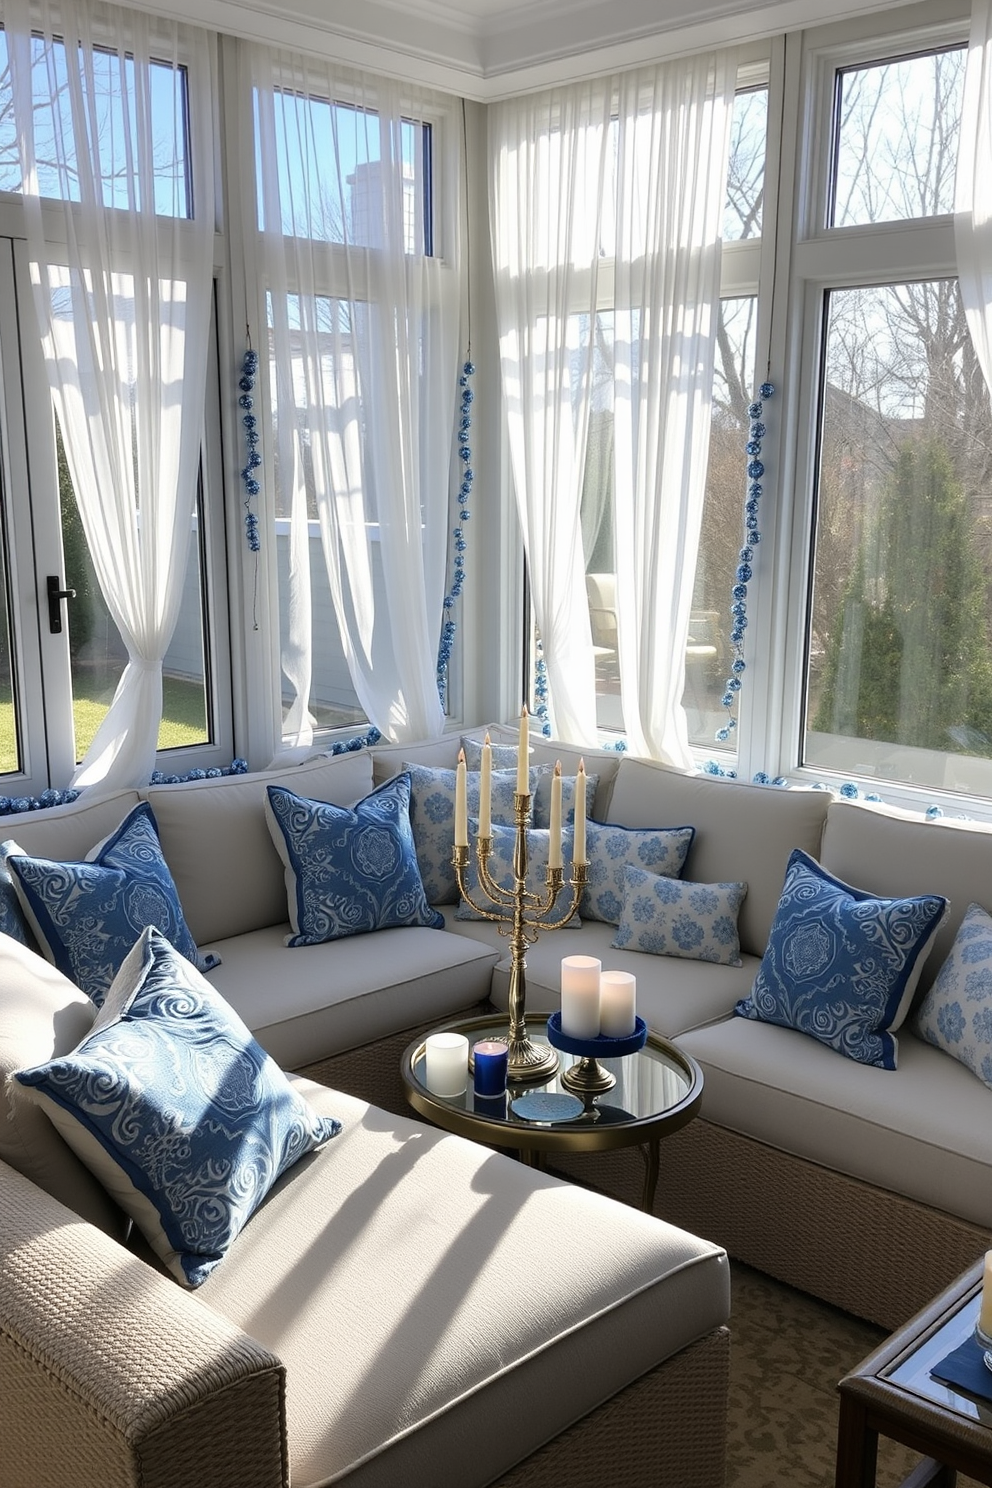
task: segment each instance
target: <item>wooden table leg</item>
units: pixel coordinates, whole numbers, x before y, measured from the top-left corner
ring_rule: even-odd
[[[875,1488],[877,1457],[878,1433],[868,1427],[866,1412],[861,1404],[842,1395],[840,1401],[835,1488]]]

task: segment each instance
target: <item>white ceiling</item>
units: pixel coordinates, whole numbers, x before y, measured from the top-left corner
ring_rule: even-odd
[[[143,8],[185,17],[226,32],[337,56],[343,61],[418,80],[483,101],[555,82],[732,42],[742,42],[799,27],[886,8],[899,0],[688,0],[158,0],[132,0]]]

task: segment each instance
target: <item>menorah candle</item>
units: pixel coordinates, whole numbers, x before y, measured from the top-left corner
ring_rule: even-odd
[[[491,796],[492,750],[490,737],[487,732],[481,753],[480,785],[478,831],[479,838],[488,838],[492,836],[491,817]]]
[[[577,955],[563,958],[561,965],[561,1024],[563,1032],[573,1038],[584,1039],[598,1037],[600,1030],[600,994],[601,960],[589,956]]]
[[[467,787],[466,764],[464,750],[460,749],[456,768],[454,843],[455,847],[468,847],[467,810]]]
[[[623,1038],[632,1035],[635,1030],[636,1006],[636,978],[632,973],[616,970],[607,970],[602,973],[600,984],[600,1033],[605,1036]]]
[[[552,869],[562,869],[562,781],[561,762],[557,761],[554,770],[551,786],[551,795],[549,825],[549,849],[548,866]]]
[[[454,1097],[466,1090],[469,1046],[466,1036],[451,1032],[442,1032],[428,1036],[425,1046],[426,1056],[425,1078],[428,1088],[432,1093],[446,1097]]]
[[[516,791],[518,795],[529,794],[529,715],[525,705],[521,711],[518,752]]]
[[[584,760],[580,759],[576,777],[573,834],[573,864],[586,864],[586,776]]]

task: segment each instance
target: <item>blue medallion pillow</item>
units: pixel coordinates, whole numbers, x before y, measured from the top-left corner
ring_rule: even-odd
[[[411,787],[410,818],[420,871],[428,901],[432,904],[458,903],[459,896],[452,863],[456,770],[405,763],[402,768],[410,775]],[[516,770],[494,771],[491,778],[491,817],[493,824],[514,825],[514,799],[516,791]],[[466,798],[469,817],[478,817],[480,776],[478,771],[466,770]],[[530,769],[530,784],[533,792],[536,781],[536,770]]]
[[[225,1000],[157,930],[149,926],[126,957],[91,1028],[72,1052],[12,1076],[51,1119],[64,1140],[132,1219],[175,1278],[191,1288],[199,1286],[222,1259],[281,1173],[340,1131],[340,1122],[313,1112]]]
[[[680,875],[695,833],[694,827],[655,829],[634,829],[596,822],[590,819],[587,823],[587,884],[579,904],[582,917],[616,925],[620,922],[626,892],[625,871],[627,867],[640,868],[655,874],[676,878]]]
[[[84,862],[62,862],[10,852],[5,861],[27,922],[46,958],[100,1005],[127,954],[147,926],[156,926],[182,955],[205,970],[217,963],[215,957],[201,957],[183,914],[176,887],[163,856],[152,806],[143,802],[133,808],[116,830],[93,849]]]
[[[493,824],[492,850],[487,865],[488,873],[497,885],[509,891],[513,890],[516,828]],[[527,888],[536,894],[547,894],[545,878],[549,855],[550,833],[547,829],[529,828],[525,832],[528,864]],[[572,902],[572,891],[568,881],[571,871],[572,840],[570,831],[563,834],[563,886],[546,916],[548,924],[553,927],[567,923],[571,926],[581,926],[579,915],[568,917]],[[477,822],[471,821],[473,844],[465,874],[465,888],[476,903],[484,908],[491,907],[489,899],[480,886],[474,844]],[[455,917],[460,920],[474,920],[485,919],[462,897]],[[498,907],[505,911],[505,904]]]
[[[697,883],[657,875],[629,866],[625,868],[625,897],[617,932],[611,944],[615,948],[703,961],[738,967],[742,965],[738,933],[738,915],[747,892],[747,885],[741,882]]]
[[[916,1031],[921,1037],[961,1062],[992,1089],[992,916],[980,905],[973,903],[967,909],[950,951],[920,1006],[915,1021]]]
[[[285,939],[288,947],[307,946],[388,927],[417,926],[443,928],[443,916],[429,906],[420,872],[409,818],[410,776],[405,772],[391,778],[354,807],[347,808],[302,797],[283,787],[271,785],[267,788],[266,817],[273,840],[284,863],[292,934]]]
[[[896,1069],[898,1047],[895,1032],[906,1016],[924,961],[947,908],[947,900],[937,894],[903,899],[882,898],[842,883],[799,848],[789,858],[783,889],[759,971],[749,996],[738,1001],[734,1011],[740,1016],[790,1027],[806,1033],[856,1061],[887,1069]]]

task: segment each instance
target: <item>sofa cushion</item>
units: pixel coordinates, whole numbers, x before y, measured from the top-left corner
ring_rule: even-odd
[[[351,809],[305,799],[280,786],[269,785],[265,810],[271,835],[284,862],[290,921],[293,931],[285,943],[294,948],[391,927],[417,925],[443,929],[443,919],[426,901],[409,819],[410,777],[404,772],[380,786]]]
[[[279,1174],[337,1133],[339,1122],[314,1113],[228,1005],[154,927],[149,927],[127,956],[94,1023],[74,1050],[13,1076],[49,1115],[62,1136],[132,1218],[176,1279],[191,1287],[199,1286],[222,1259]]]
[[[30,811],[7,817],[7,823],[24,852],[32,856],[80,860],[92,849],[93,844],[102,840],[115,830],[142,798],[136,790],[122,790],[101,794],[92,786],[73,802],[54,807]]]
[[[427,928],[390,929],[292,950],[285,948],[286,924],[240,935],[215,944],[223,962],[210,976],[211,983],[231,1003],[265,1049],[285,1068],[297,1068],[430,1020],[445,1021],[488,997],[493,966],[499,953],[486,944]]]
[[[191,962],[206,965],[187,926],[176,888],[162,853],[154,815],[148,803],[138,803],[110,836],[93,848],[83,863],[9,854],[6,861],[27,920],[44,955],[100,1006],[124,959],[146,926],[156,925],[176,949]]]
[[[587,882],[580,901],[580,913],[583,917],[616,925],[619,921],[625,897],[625,871],[628,866],[644,869],[656,874],[677,878],[681,873],[692,842],[694,830],[693,826],[649,827],[626,827],[610,823],[602,823],[590,819],[586,824]]]
[[[308,798],[349,807],[369,793],[373,781],[368,750],[315,760],[286,769],[147,788],[143,795],[152,803],[159,826],[160,839],[192,932],[200,944],[287,921],[284,868],[266,823],[264,809],[267,785],[276,783]]]
[[[0,1157],[86,1220],[118,1239],[124,1239],[127,1222],[123,1212],[71,1150],[49,1120],[11,1076],[14,1071],[70,1053],[91,1028],[97,1010],[90,999],[39,954],[0,933]]]
[[[612,945],[617,948],[654,954],[702,960],[737,967],[741,966],[737,925],[739,911],[747,891],[745,883],[698,884],[653,874],[628,866],[625,870],[625,893],[622,913]]]
[[[696,830],[682,876],[694,882],[743,881],[750,886],[738,920],[742,952],[762,956],[774,918],[789,856],[797,846],[816,858],[830,797],[827,791],[787,790],[698,774],[684,774],[655,762],[636,759],[626,754],[620,760],[610,808],[610,820],[635,827],[646,822],[689,822]]]
[[[429,903],[437,905],[457,902],[459,896],[452,861],[454,830],[456,770],[424,766],[411,762],[403,767],[409,771],[411,786],[410,818],[421,875]],[[498,771],[492,773],[491,796],[492,820],[494,824],[513,825],[515,817],[516,770]],[[479,807],[480,772],[466,772],[466,797],[469,816],[478,816]],[[531,790],[536,782],[536,773],[531,770]]]
[[[511,893],[515,879],[514,860],[516,844],[516,828],[492,824],[492,851],[487,863],[487,872],[498,886]],[[525,833],[528,868],[528,882],[536,894],[546,894],[546,875],[550,846],[550,833],[549,829],[529,828]],[[554,903],[543,917],[553,927],[565,921],[575,928],[582,923],[578,916],[569,917],[573,892],[568,883],[571,867],[572,839],[569,831],[563,838],[563,885]],[[469,898],[484,908],[493,908],[490,901],[480,885],[477,859],[474,850],[470,852],[464,879]],[[462,897],[457,910],[457,918],[464,920],[485,919]],[[477,822],[473,820],[470,824],[472,838],[477,831]]]
[[[429,1483],[432,1488],[479,1488],[653,1365],[723,1323],[729,1307],[728,1267],[722,1250],[644,1214],[536,1171],[459,1137],[445,1135],[321,1087],[301,1085],[309,1103],[342,1121],[341,1136],[282,1180],[197,1296],[272,1350],[287,1366],[287,1429],[292,1483],[356,1482],[367,1488]],[[351,1343],[327,1368],[327,1339],[343,1337]],[[526,1305],[505,1305],[525,1284]]]
[[[834,878],[798,848],[789,860],[783,892],[753,991],[734,1008],[741,1017],[792,1027],[821,1041],[849,1058],[890,1070],[896,1067],[898,1045],[895,1034],[907,1014],[922,965],[947,906],[939,895],[900,900],[875,896]]]
[[[914,1030],[922,1038],[960,1061],[992,1089],[992,916],[978,904],[971,904],[966,912],[950,952],[925,996],[914,1021]]]
[[[679,1046],[701,1064],[705,1082],[705,1119],[789,1153],[992,1229],[992,1093],[959,1063],[903,1029],[897,1070],[887,1071],[839,1057],[831,1048],[794,1030],[734,1018],[685,1034]]]

